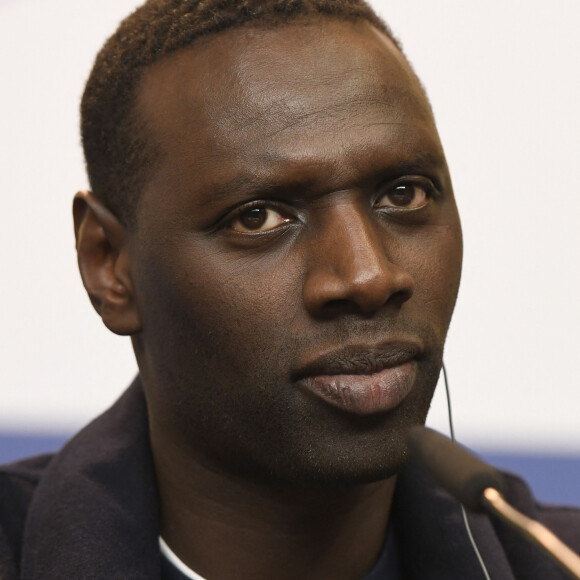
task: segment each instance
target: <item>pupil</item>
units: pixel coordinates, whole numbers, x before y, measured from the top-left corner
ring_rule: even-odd
[[[407,205],[413,201],[414,197],[414,186],[410,185],[403,185],[395,188],[395,189],[391,196],[391,201],[396,205],[402,206]]]
[[[249,210],[242,215],[240,219],[244,226],[250,229],[257,229],[264,225],[266,221],[267,217],[267,211],[263,208],[254,208]]]

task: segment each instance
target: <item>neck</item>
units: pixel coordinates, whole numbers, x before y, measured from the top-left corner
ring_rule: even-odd
[[[373,483],[340,487],[308,487],[270,481],[262,482],[232,477],[209,469],[177,452],[170,452],[165,444],[157,454],[153,445],[161,501],[163,538],[184,563],[205,578],[268,579],[361,579],[372,567],[382,550],[396,478]]]

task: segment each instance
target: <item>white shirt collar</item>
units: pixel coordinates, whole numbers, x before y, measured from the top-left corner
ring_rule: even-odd
[[[159,542],[160,550],[167,560],[184,575],[188,578],[192,580],[205,580],[204,578],[189,568],[171,549],[166,543],[160,535],[159,538]]]

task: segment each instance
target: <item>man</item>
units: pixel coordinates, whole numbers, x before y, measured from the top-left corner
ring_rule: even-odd
[[[356,0],[150,1],[128,18],[100,52],[83,98],[83,141],[93,193],[80,191],[73,202],[79,266],[90,299],[109,330],[131,336],[141,375],[118,403],[70,442],[61,453],[6,467],[0,480],[3,502],[0,525],[0,574],[2,578],[174,578],[241,579],[476,578],[483,574],[462,525],[459,507],[416,467],[409,466],[405,438],[410,427],[424,422],[441,365],[444,342],[459,284],[462,251],[460,226],[444,155],[425,93],[390,32],[365,3]],[[471,522],[487,568],[494,578],[560,578],[554,566],[503,529],[480,517]],[[580,515],[546,510],[542,516],[577,547]],[[520,507],[539,515],[522,482],[513,479],[510,494]]]

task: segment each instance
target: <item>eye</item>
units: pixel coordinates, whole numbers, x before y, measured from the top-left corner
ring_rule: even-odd
[[[261,205],[257,205],[252,207],[242,207],[234,218],[229,222],[229,228],[235,232],[244,233],[256,233],[269,231],[281,226],[292,221],[291,218],[274,209]]]
[[[433,192],[434,188],[433,184],[429,184],[410,182],[398,183],[377,199],[376,206],[380,208],[390,208],[406,210],[413,210],[422,208],[428,204]]]

